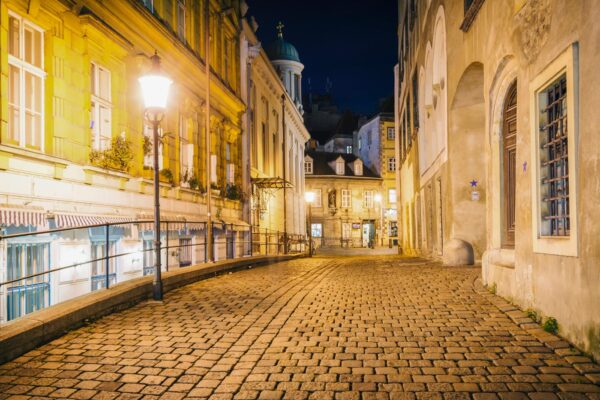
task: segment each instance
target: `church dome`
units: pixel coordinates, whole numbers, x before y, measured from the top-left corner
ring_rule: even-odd
[[[300,62],[299,54],[296,48],[290,43],[284,40],[282,31],[283,25],[280,23],[277,28],[279,30],[277,39],[265,47],[265,50],[267,54],[272,61],[281,60],[286,60],[291,61]]]

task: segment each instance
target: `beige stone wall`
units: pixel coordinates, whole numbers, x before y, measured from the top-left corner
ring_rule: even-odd
[[[306,176],[306,191],[321,193],[321,206],[318,206],[318,202],[312,206],[312,223],[319,223],[323,225],[323,239],[315,239],[316,246],[342,246],[342,223],[361,224],[360,228],[351,229],[351,241],[343,244],[355,247],[361,247],[366,243],[363,242],[362,225],[364,221],[372,221],[375,229],[379,232],[381,220],[381,207],[375,201],[372,208],[366,208],[363,201],[364,191],[372,191],[374,196],[377,192],[383,195],[383,180],[378,178],[361,178],[326,176]],[[342,207],[342,189],[351,190],[351,205],[347,208]],[[329,206],[329,199],[328,195],[334,189],[336,193],[336,203],[335,212]],[[376,240],[381,243],[380,237],[376,236]]]
[[[600,60],[597,49],[600,27],[595,22],[600,15],[600,4],[592,1],[529,0],[516,2],[511,0],[485,1],[467,32],[460,30],[464,15],[463,2],[458,0],[439,1],[433,0],[427,9],[426,2],[419,2],[418,38],[413,39],[404,80],[398,89],[398,114],[402,113],[406,104],[410,104],[410,82],[415,71],[418,77],[433,41],[436,18],[442,13],[445,18],[447,57],[439,62],[447,64],[447,78],[444,83],[447,90],[447,161],[441,160],[431,172],[419,171],[419,156],[425,152],[426,140],[416,140],[401,165],[399,189],[403,211],[403,246],[406,250],[441,257],[448,255],[448,243],[455,238],[471,243],[476,260],[482,259],[483,282],[522,307],[534,309],[544,316],[557,318],[560,328],[559,333],[596,357],[600,356],[600,253],[598,239],[599,227],[594,216],[599,214],[598,189],[600,185],[598,148],[600,137],[595,133],[600,118],[595,110],[600,102],[597,89],[600,78],[595,70]],[[574,163],[570,171],[572,232],[569,239],[539,239],[536,190],[541,174],[537,173],[537,113],[533,105],[535,85],[551,78],[552,64],[567,59],[565,69],[572,77],[567,91],[574,94],[569,101],[568,119],[572,122],[569,159]],[[503,196],[501,153],[502,109],[508,87],[517,79],[516,216],[515,249],[503,248],[501,239]],[[419,196],[421,204],[419,230],[417,212],[409,210]],[[477,179],[478,200],[472,200],[470,182]],[[415,134],[417,138],[433,133],[421,127]],[[420,231],[416,239],[410,235]]]

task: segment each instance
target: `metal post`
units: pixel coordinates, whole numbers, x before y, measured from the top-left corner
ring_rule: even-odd
[[[208,260],[207,249],[207,223],[205,223],[204,236],[204,260],[205,264]]]
[[[159,139],[158,134],[159,119],[154,118],[152,122],[153,126],[153,155],[154,177],[154,222],[155,238],[154,242],[155,252],[155,271],[153,283],[153,299],[160,302],[163,298],[163,292],[161,272],[161,262],[160,221],[160,191],[159,174],[158,143]]]
[[[313,247],[312,228],[312,203],[309,203],[309,217],[308,215],[309,221],[308,225],[309,243],[309,257],[312,257],[313,253]]]
[[[269,253],[269,235],[266,228],[265,227],[265,232],[266,248],[266,255],[270,254]]]
[[[281,96],[282,108],[282,119],[283,141],[283,181],[284,179],[283,188],[283,197],[284,227],[284,254],[287,254],[287,203],[286,190],[288,181],[287,180],[287,155],[288,151],[287,146],[287,138],[285,120],[285,101],[286,97],[284,92]]]
[[[206,244],[208,260],[214,261],[213,239],[211,205],[212,201],[211,188],[211,156],[210,109],[210,84],[211,74],[210,69],[211,57],[210,44],[211,40],[210,33],[210,2],[205,0],[205,43],[206,55],[205,59],[206,67],[206,88],[205,111],[205,126],[206,158],[206,179],[207,201],[207,240]]]
[[[105,280],[105,286],[107,290],[109,287],[109,269],[110,263],[109,254],[110,234],[109,225],[108,222],[105,226]]]
[[[166,271],[170,270],[169,269],[169,222],[166,222],[166,248],[165,246],[166,254]]]

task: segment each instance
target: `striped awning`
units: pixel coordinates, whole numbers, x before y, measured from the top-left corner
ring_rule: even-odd
[[[42,210],[18,209],[8,209],[0,208],[0,226],[32,226],[44,230],[48,230],[48,221],[46,212]]]
[[[86,215],[64,214],[55,214],[55,219],[57,228],[77,227],[111,223],[125,223],[133,221],[135,218],[118,216],[96,216]]]
[[[186,228],[187,222],[186,218],[184,216],[178,215],[161,214],[161,229],[166,231],[168,223],[168,231],[178,231]],[[154,230],[154,221],[153,223],[154,216],[149,214],[140,214],[137,219],[146,221],[139,224],[141,230]]]

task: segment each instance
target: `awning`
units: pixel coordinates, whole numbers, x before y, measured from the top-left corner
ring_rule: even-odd
[[[46,230],[50,227],[48,226],[47,213],[43,210],[39,210],[12,208],[0,208],[0,226],[32,226],[42,230]]]
[[[178,231],[184,229],[186,226],[191,227],[191,225],[194,225],[194,229],[199,229],[195,226],[200,224],[187,223],[186,217],[178,215],[161,214],[161,229],[167,230],[167,221],[168,223],[168,231]],[[140,230],[154,230],[154,214],[138,214],[138,220],[142,220],[146,222],[140,223]]]
[[[246,222],[238,219],[225,217],[220,219],[213,221],[213,227],[219,229],[225,230],[242,231],[249,231],[250,225]]]
[[[262,189],[276,189],[291,188],[294,186],[290,182],[282,178],[278,177],[270,177],[268,178],[252,178],[251,181],[257,188]]]
[[[134,221],[134,218],[130,217],[114,216],[99,216],[85,215],[67,214],[55,213],[55,219],[57,228],[79,227],[91,225],[123,223]]]

